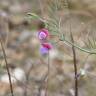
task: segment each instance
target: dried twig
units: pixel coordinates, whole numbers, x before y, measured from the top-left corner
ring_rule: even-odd
[[[5,64],[6,62],[6,67],[9,79],[10,87],[11,95],[14,96],[13,92],[13,88],[11,79],[11,75],[9,69],[7,61],[6,54],[3,44],[3,42],[1,36],[0,37],[0,42],[2,50],[4,56]]]
[[[76,47],[72,46],[73,56],[74,67],[75,75],[75,96],[78,96],[78,80],[77,73],[78,75],[77,71],[77,67],[76,56],[75,48]],[[73,44],[74,42],[74,40],[71,32],[71,38]]]
[[[74,44],[72,46],[73,56],[74,68],[75,76],[74,80],[75,78],[75,96],[78,96],[78,79],[77,74],[78,76],[77,70],[77,66],[76,55],[74,43],[74,39],[72,34],[71,23],[71,18],[70,5],[69,6],[70,0],[66,0],[67,7],[69,11],[69,20],[70,18],[69,26],[69,30],[72,44]]]

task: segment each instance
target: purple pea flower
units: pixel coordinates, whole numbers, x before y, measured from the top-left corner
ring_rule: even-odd
[[[42,43],[44,44],[40,44],[42,45],[40,49],[40,53],[43,55],[47,55],[50,49],[51,50],[52,49],[52,45],[49,43]]]
[[[47,55],[49,51],[52,47],[53,46],[49,43],[48,42],[49,33],[47,29],[44,28],[42,29],[38,32],[38,38],[40,41],[41,45],[40,49],[40,53],[43,55]]]

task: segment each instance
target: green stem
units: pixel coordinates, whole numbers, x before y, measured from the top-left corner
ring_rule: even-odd
[[[82,51],[88,53],[92,54],[96,54],[96,52],[95,51],[91,51],[80,47],[80,46],[77,45],[72,43],[72,42],[69,41],[64,38],[64,39],[61,40],[60,38],[60,41],[64,41],[69,44]],[[64,37],[64,36],[63,35],[63,37]]]

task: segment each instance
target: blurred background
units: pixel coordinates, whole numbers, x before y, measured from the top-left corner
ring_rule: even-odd
[[[0,0],[0,35],[6,52],[6,56],[8,64],[10,71],[13,88],[14,94],[14,96],[45,96],[46,82],[47,75],[48,69],[48,59],[49,57],[50,69],[49,79],[47,91],[48,91],[48,96],[74,96],[74,74],[73,57],[72,50],[70,46],[61,42],[57,42],[58,40],[59,32],[63,33],[68,40],[70,40],[69,31],[70,31],[70,27],[69,23],[71,23],[71,31],[72,31],[75,43],[79,45],[80,47],[85,48],[92,50],[96,50],[96,0],[69,0],[69,4],[66,0]],[[89,54],[76,49],[77,63],[79,77],[78,78],[78,82],[79,96],[96,96],[96,55]],[[38,29],[43,28],[44,24],[39,20],[37,19],[33,19],[28,16],[27,13],[34,13],[38,15],[42,18],[46,20],[49,18],[53,19],[49,23],[49,28],[50,34],[54,35],[56,30],[56,36],[54,36],[50,40],[50,42],[52,42],[53,49],[51,50],[50,51],[49,55],[42,55],[39,50],[40,48],[40,42],[37,37],[37,35]],[[0,46],[0,96],[11,96],[10,90],[10,86],[8,77],[6,69],[6,63],[5,63],[1,45]],[[69,5],[70,6],[68,10],[68,3]]]

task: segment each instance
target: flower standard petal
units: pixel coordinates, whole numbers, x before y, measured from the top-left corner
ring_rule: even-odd
[[[49,34],[48,30],[44,28],[45,29],[41,29],[38,33],[38,37],[40,40],[47,39],[47,38],[49,35]]]

